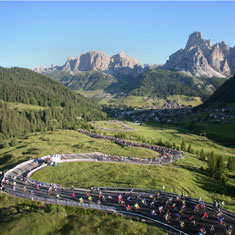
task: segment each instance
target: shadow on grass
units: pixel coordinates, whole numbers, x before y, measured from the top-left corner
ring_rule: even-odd
[[[0,158],[0,165],[2,165],[6,163],[12,159],[13,157],[14,159],[14,155],[12,154],[8,154],[4,155],[4,156]]]
[[[180,167],[189,171],[192,172],[196,173],[195,176],[195,178],[197,182],[200,186],[203,189],[209,192],[214,193],[223,194],[227,196],[234,197],[235,197],[235,186],[229,185],[220,181],[213,179],[206,175],[206,171],[202,169],[183,165],[185,166],[180,166]]]
[[[22,160],[20,160],[16,162],[9,164],[6,166],[0,167],[1,172],[2,171],[5,171],[13,168],[17,165],[23,162],[25,162],[26,159]]]
[[[28,146],[26,143],[25,145],[22,145],[15,148],[18,149],[24,148]]]

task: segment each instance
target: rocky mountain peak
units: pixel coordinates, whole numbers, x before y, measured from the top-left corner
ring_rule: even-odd
[[[203,76],[210,77],[214,76],[219,77],[225,77],[231,74],[235,70],[231,68],[234,67],[233,63],[234,53],[230,47],[223,42],[214,44],[214,46],[210,40],[206,40],[202,38],[202,34],[199,32],[195,32],[190,35],[185,47],[185,48],[178,51],[169,57],[164,67],[165,69],[182,71],[195,76]]]
[[[73,56],[72,56],[68,58],[67,61],[75,60],[76,58]]]
[[[136,59],[132,57],[127,55],[125,52],[121,52],[111,57],[108,55],[100,51],[93,50],[83,54],[78,55],[76,58],[72,56],[68,58],[63,66],[57,66],[55,65],[48,68],[37,68],[33,70],[41,73],[46,73],[52,71],[62,71],[67,73],[72,74],[84,71],[98,70],[110,75],[117,74],[120,76],[124,75],[127,76],[137,76],[143,71],[143,67],[141,63]]]
[[[206,40],[202,39],[202,35],[201,32],[195,32],[190,35],[185,48],[187,50],[192,47],[200,47],[202,49],[209,48],[213,45],[212,44],[211,40]]]

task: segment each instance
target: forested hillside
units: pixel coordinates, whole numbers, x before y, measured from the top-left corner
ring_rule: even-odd
[[[81,89],[86,90],[103,90],[109,87],[112,83],[116,82],[116,80],[113,76],[107,75],[103,73],[100,71],[91,71],[93,70],[86,72],[75,73],[77,74],[72,75],[68,73],[63,72],[48,72],[47,75],[65,85],[73,90],[77,90]]]
[[[190,75],[187,75],[181,72],[177,72],[159,69],[151,69],[143,72],[137,77],[127,76],[119,76],[115,77],[104,73],[100,71],[91,70],[89,71],[77,73],[73,75],[67,72],[63,71],[58,72],[54,71],[47,72],[47,75],[73,90],[82,90],[86,91],[93,90],[103,90],[104,92],[108,92],[112,94],[118,94],[123,93],[127,95],[135,95],[140,96],[166,98],[172,95],[183,95],[196,97],[200,97],[205,101],[227,78],[207,77],[194,77]]]
[[[2,100],[0,103],[0,133],[2,137],[12,137],[22,135],[28,132],[54,129],[59,128],[66,128],[73,129],[81,125],[82,121],[98,119],[104,119],[105,115],[101,110],[100,106],[92,102],[80,95],[63,86],[57,82],[43,75],[39,74],[27,69],[17,68],[0,68],[0,100]],[[16,102],[41,106],[46,107],[42,110],[20,110],[10,107],[6,102]]]
[[[205,100],[216,89],[227,79],[221,78],[198,78],[190,76],[182,74],[184,73],[161,70],[157,69],[153,69],[143,73],[136,79],[135,84],[132,88],[131,93],[135,95],[145,96],[160,97],[165,98],[170,95],[177,95],[196,96],[200,97]]]

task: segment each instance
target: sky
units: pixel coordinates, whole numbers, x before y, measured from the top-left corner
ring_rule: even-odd
[[[226,2],[211,1],[207,2],[175,2],[160,1],[154,2],[139,2],[111,2],[107,1],[103,2],[76,2],[0,2],[0,66],[7,67],[11,67],[15,66],[22,67],[31,68],[43,65],[47,67],[52,64],[63,65],[68,57],[78,55],[93,50],[102,51],[111,56],[121,51],[140,60],[144,64],[148,63],[157,64],[161,64],[165,63],[169,56],[180,48],[184,48],[189,35],[195,31],[200,31],[204,39],[211,39],[213,43],[224,41],[231,46],[235,47],[235,2],[230,1]]]

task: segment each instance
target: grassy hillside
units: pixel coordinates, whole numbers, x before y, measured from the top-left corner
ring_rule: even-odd
[[[150,97],[130,95],[126,96],[118,96],[98,99],[100,104],[104,104],[109,105],[107,104],[119,106],[124,105],[131,107],[136,107],[155,106],[161,106],[164,104],[165,100],[164,98]],[[202,101],[200,97],[196,97],[181,95],[170,95],[165,98],[168,100],[175,100],[177,99],[179,104],[186,105],[192,105],[193,107],[202,104]]]
[[[0,194],[0,217],[1,235],[15,235],[22,234],[27,235],[38,234],[42,235],[55,234],[61,235],[66,234],[70,235],[77,234],[96,234],[100,235],[107,234],[148,234],[157,234],[161,235],[166,234],[164,231],[154,226],[124,218],[120,215],[111,214],[99,211],[91,210],[86,210],[79,208],[51,205],[45,205],[39,202],[33,202],[10,196],[6,194]]]
[[[4,102],[7,103],[9,107],[13,109],[17,109],[19,111],[23,111],[28,110],[37,111],[46,109],[47,107],[40,106],[38,105],[26,104],[15,102]]]
[[[187,148],[190,143],[195,152],[198,151],[204,150],[204,152],[209,153],[213,150],[215,154],[224,156],[226,158],[231,156],[235,156],[235,149],[231,148],[225,147],[210,140],[202,136],[199,136],[195,134],[191,134],[188,129],[182,127],[170,125],[165,125],[149,123],[145,124],[141,126],[139,125],[135,125],[129,122],[124,122],[128,127],[137,129],[137,131],[133,131],[125,132],[124,135],[125,138],[138,141],[147,140],[154,143],[160,140],[163,142],[170,142],[172,147],[173,142],[179,147],[184,139]],[[105,121],[98,121],[93,124],[95,126],[106,127],[106,123],[109,127],[109,122]],[[104,131],[105,134],[114,136],[117,133],[109,131]]]
[[[180,121],[180,124],[188,128],[193,132],[198,134],[202,133],[206,133],[207,137],[223,144],[227,146],[234,146],[235,140],[235,121],[234,117],[235,109],[235,75],[226,81],[210,96],[206,102],[199,106],[194,108],[194,112],[193,116],[187,117]]]
[[[87,72],[83,72],[77,73],[73,75],[63,72],[48,72],[47,75],[73,90],[79,90],[81,89],[89,91],[90,90],[98,90],[103,89],[103,90],[110,86],[112,83],[116,82],[116,79],[112,76],[106,75],[103,73],[99,71],[89,71]]]

